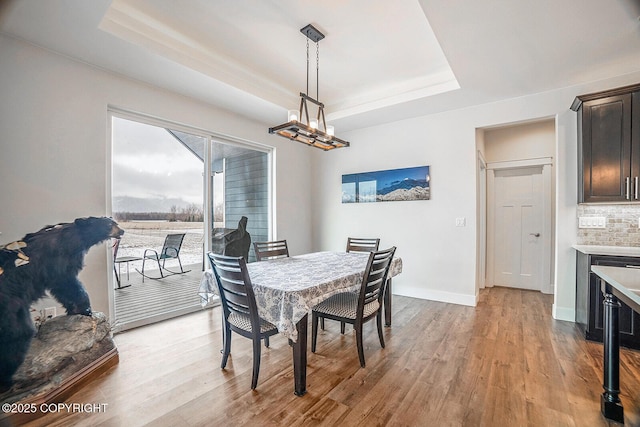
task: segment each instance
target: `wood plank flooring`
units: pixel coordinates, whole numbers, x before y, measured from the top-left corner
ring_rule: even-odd
[[[319,332],[317,352],[308,357],[308,394],[298,398],[293,393],[291,350],[285,338],[272,336],[270,348],[263,351],[258,390],[251,391],[251,342],[234,334],[231,356],[226,370],[220,370],[221,324],[219,307],[118,334],[115,338],[120,352],[120,363],[69,398],[67,402],[106,404],[105,410],[98,413],[52,413],[32,422],[28,426],[242,426],[310,426],[321,425],[362,426],[613,426],[601,416],[599,399],[602,391],[602,345],[583,340],[572,323],[552,320],[551,314],[552,296],[512,289],[494,288],[480,291],[480,302],[476,308],[394,296],[393,326],[385,329],[386,349],[380,349],[374,322],[365,325],[365,346],[366,368],[360,368],[352,328],[341,336],[338,323],[326,321],[327,330]],[[640,425],[640,352],[621,350],[621,399],[625,407],[625,425]]]

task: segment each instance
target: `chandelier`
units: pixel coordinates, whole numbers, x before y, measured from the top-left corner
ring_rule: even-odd
[[[300,93],[300,105],[298,110],[288,110],[288,122],[274,127],[269,128],[269,133],[274,134],[315,147],[325,150],[325,151],[337,148],[348,147],[350,143],[334,136],[334,127],[326,124],[324,112],[324,104],[318,100],[319,84],[319,41],[325,37],[322,33],[310,24],[300,30],[307,38],[306,44],[307,66],[306,93]],[[315,42],[316,46],[316,99],[309,96],[309,40]],[[309,117],[308,102],[314,104],[317,108],[317,113],[315,117]]]

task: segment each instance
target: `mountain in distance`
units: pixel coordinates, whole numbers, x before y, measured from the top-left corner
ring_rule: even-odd
[[[416,180],[407,178],[401,181],[396,181],[389,186],[377,191],[376,200],[379,201],[395,201],[418,200],[430,200],[430,192],[429,183],[425,180]]]
[[[389,186],[377,191],[377,195],[385,195],[389,193],[393,192],[397,190],[410,190],[417,187],[424,188],[429,188],[429,183],[425,180],[417,180],[408,178],[401,181],[395,181]]]

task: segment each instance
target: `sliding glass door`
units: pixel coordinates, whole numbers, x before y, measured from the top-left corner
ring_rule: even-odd
[[[203,269],[209,268],[206,252],[211,251],[233,255],[240,248],[247,251],[249,261],[255,260],[251,242],[269,239],[271,219],[271,156],[268,149],[249,143],[134,115],[114,113],[112,117],[112,215],[125,231],[114,257],[114,330],[120,331],[202,309],[197,291]],[[178,260],[166,260],[167,273],[158,269],[158,263],[144,257],[154,252],[161,252],[165,238],[171,234],[185,234]],[[133,260],[122,262],[123,256]],[[143,262],[145,275],[141,275]]]

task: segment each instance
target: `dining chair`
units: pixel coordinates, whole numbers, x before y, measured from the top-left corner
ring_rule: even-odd
[[[380,238],[356,238],[348,237],[346,252],[368,252],[377,251],[379,247]]]
[[[223,321],[224,327],[221,369],[225,369],[231,349],[231,331],[235,332],[253,341],[253,373],[251,386],[252,390],[256,388],[260,369],[261,347],[261,340],[265,339],[265,347],[269,346],[268,338],[278,333],[276,326],[259,317],[252,285],[244,257],[233,257],[215,254],[208,252],[208,256],[214,273],[223,311]]]
[[[359,358],[361,366],[365,368],[365,362],[363,344],[363,324],[375,317],[377,321],[378,334],[381,346],[385,347],[382,322],[383,310],[383,301],[387,277],[396,247],[392,247],[388,249],[371,252],[368,261],[360,289],[358,293],[348,292],[339,293],[316,305],[312,310],[312,350],[315,354],[318,328],[318,319],[329,319],[352,324],[356,333],[356,340]]]
[[[286,239],[277,241],[257,242],[253,242],[256,259],[257,261],[289,257],[289,253]]]
[[[379,246],[380,238],[356,238],[348,237],[346,252],[370,252],[378,250]],[[345,332],[345,323],[341,321],[341,333],[344,334]],[[321,319],[321,329],[325,330],[324,329],[324,321],[325,320]]]

